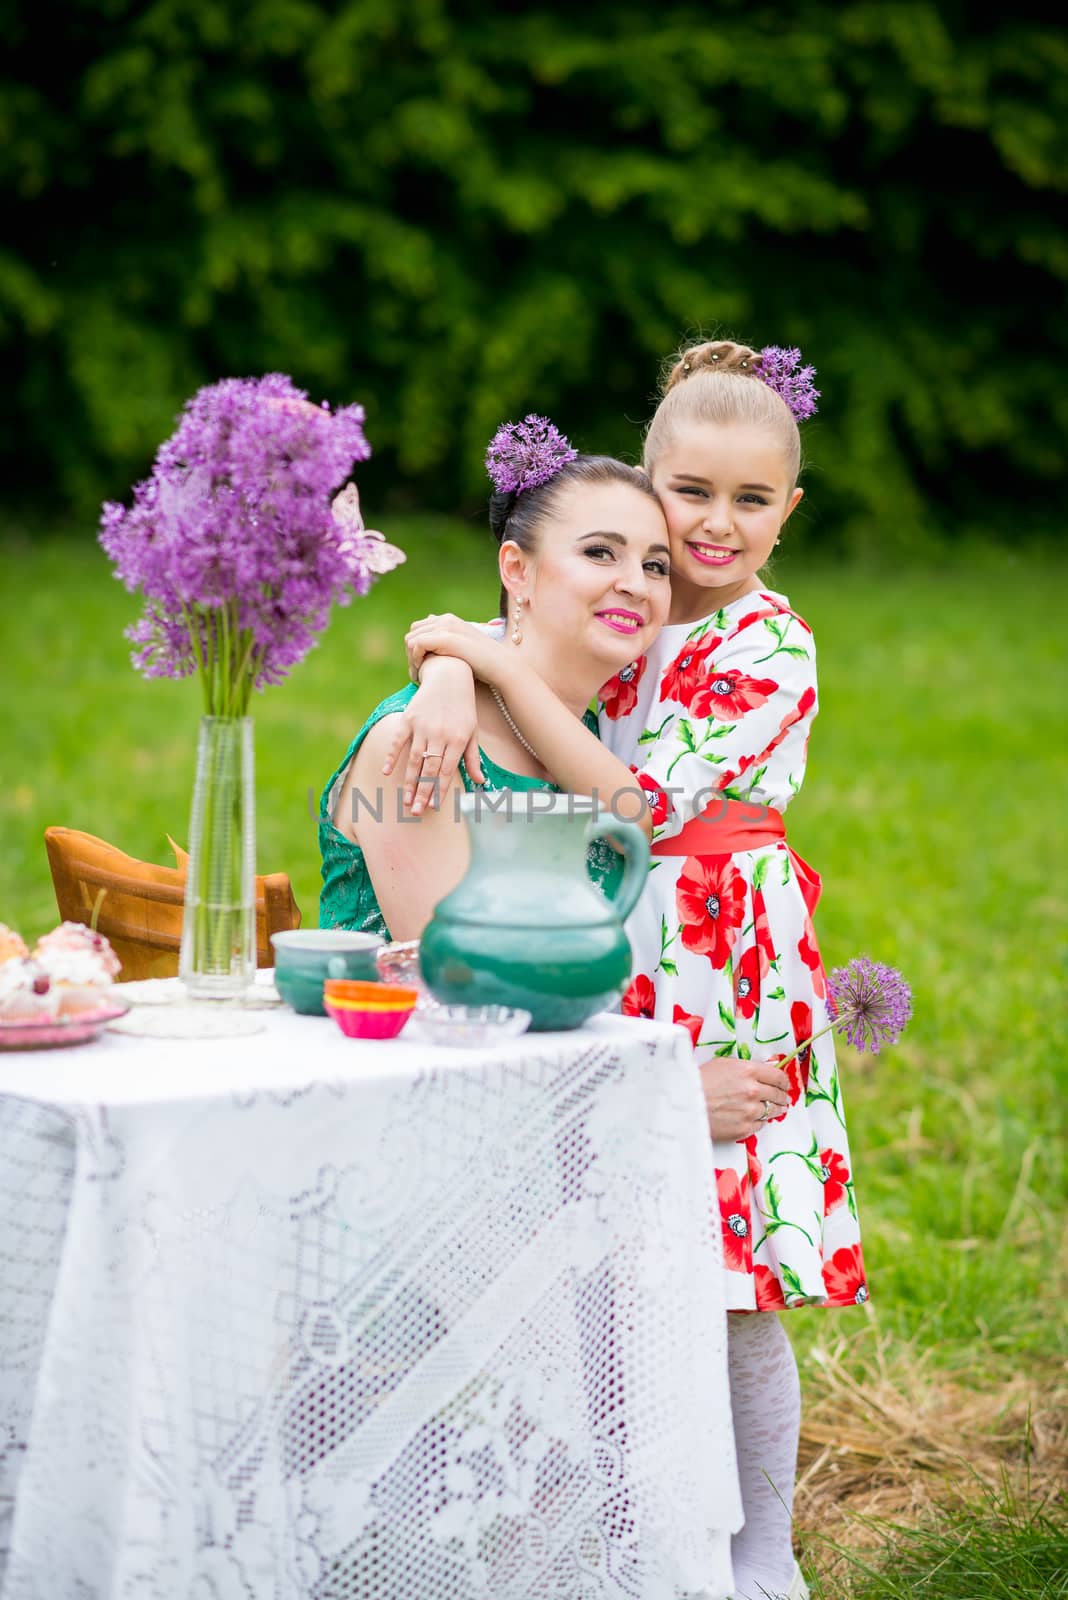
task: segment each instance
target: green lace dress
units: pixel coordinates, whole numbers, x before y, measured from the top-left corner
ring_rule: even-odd
[[[375,894],[362,849],[336,827],[332,819],[337,799],[353,759],[371,728],[385,716],[402,710],[417,690],[411,683],[381,702],[372,712],[351,743],[341,763],[324,788],[320,803],[318,830],[321,858],[320,926],[365,931],[391,939]],[[481,762],[486,781],[483,792],[544,790],[559,792],[559,786],[547,781],[509,772],[481,751]],[[587,864],[591,877],[606,893],[613,894],[622,869],[621,858],[604,840],[595,840],[588,850]],[[480,787],[471,781],[462,760],[458,772],[466,791]],[[590,711],[583,720],[596,733],[596,719]]]

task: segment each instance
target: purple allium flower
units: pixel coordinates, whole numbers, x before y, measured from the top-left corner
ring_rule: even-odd
[[[508,423],[500,427],[487,448],[485,460],[487,472],[497,491],[502,493],[521,492],[546,482],[567,463],[576,459],[578,453],[548,418],[529,413],[521,423]]]
[[[282,374],[254,379],[228,379],[199,390],[186,405],[173,435],[160,447],[150,477],[134,487],[132,508],[109,502],[102,510],[100,541],[126,588],[145,595],[145,614],[127,633],[137,647],[131,659],[146,676],[183,677],[199,669],[205,680],[208,709],[220,714],[246,709],[249,688],[279,682],[313,647],[334,603],[347,604],[353,592],[365,595],[372,581],[371,535],[366,550],[352,528],[340,525],[331,511],[331,495],[371,452],[363,433],[364,410],[355,404],[336,411],[314,405]]]
[[[763,348],[759,354],[757,371],[762,380],[783,399],[797,421],[802,421],[815,414],[820,393],[814,386],[815,368],[811,365],[801,366],[800,349],[769,346]]]
[[[829,1007],[835,1026],[843,1031],[849,1043],[859,1050],[878,1054],[883,1046],[897,1042],[912,1014],[911,989],[901,973],[887,964],[873,962],[868,957],[857,957],[830,974],[828,980]]]

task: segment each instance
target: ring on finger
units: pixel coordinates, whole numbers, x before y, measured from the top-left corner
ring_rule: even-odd
[[[769,1099],[764,1099],[763,1104],[763,1116],[759,1119],[762,1123],[766,1123],[771,1118],[772,1112],[772,1107]]]
[[[443,753],[437,753],[433,752],[428,749],[425,749],[422,755],[422,760],[432,759],[441,760],[443,757]]]

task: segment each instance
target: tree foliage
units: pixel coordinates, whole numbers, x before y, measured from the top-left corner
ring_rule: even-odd
[[[910,538],[934,527],[1018,533],[1041,520],[1064,475],[1067,236],[1054,208],[1068,181],[1068,35],[1033,4],[969,17],[970,7],[919,0],[807,0],[791,8],[741,0],[653,6],[594,0],[579,6],[477,4],[468,0],[148,0],[68,0],[59,31],[48,7],[22,7],[9,21],[0,89],[0,178],[15,225],[0,252],[0,335],[5,355],[3,451],[8,484],[88,503],[142,475],[186,395],[216,377],[283,370],[315,396],[366,404],[379,493],[405,504],[452,506],[482,493],[481,450],[499,422],[533,408],[550,413],[581,445],[635,455],[661,363],[682,337],[700,331],[800,347],[817,366],[824,408],[805,436],[820,525],[872,540]]]

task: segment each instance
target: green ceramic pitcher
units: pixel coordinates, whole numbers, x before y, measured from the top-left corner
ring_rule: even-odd
[[[468,793],[458,801],[470,836],[471,860],[463,881],[439,903],[419,945],[423,979],[432,995],[443,1003],[475,1005],[498,1004],[525,1009],[532,1014],[531,1030],[575,1029],[595,1012],[616,1005],[631,975],[631,952],[623,925],[644,887],[650,848],[640,827],[601,811],[589,797],[536,790]],[[587,846],[600,837],[619,843],[624,867],[610,899],[596,887],[587,870]]]

